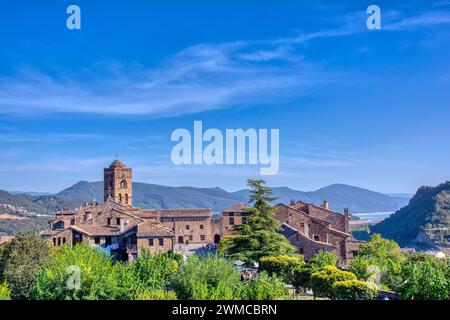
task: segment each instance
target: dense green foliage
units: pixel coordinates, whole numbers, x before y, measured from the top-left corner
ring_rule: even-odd
[[[338,281],[332,284],[332,295],[333,299],[340,300],[371,300],[375,298],[377,294],[377,289],[374,284],[358,280],[349,280],[345,281]]]
[[[336,266],[337,262],[337,256],[331,252],[319,251],[309,262],[298,267],[294,269],[291,283],[295,288],[300,289],[306,290],[307,288],[311,288],[310,281],[311,275],[316,272],[327,266]]]
[[[82,245],[77,245],[72,248],[64,246],[54,252],[53,258],[49,264],[40,270],[36,278],[36,289],[34,298],[38,299],[61,300],[106,300],[115,299],[121,296],[120,283],[118,282],[120,271],[120,265],[114,264],[111,257],[105,253],[93,248]]]
[[[314,255],[310,261],[311,264],[318,268],[323,268],[327,266],[336,266],[338,259],[335,253],[332,252],[322,251],[323,250],[319,251]]]
[[[310,286],[314,293],[314,296],[322,297],[333,298],[333,284],[339,281],[356,280],[356,276],[352,273],[347,271],[340,270],[334,266],[327,266],[322,269],[312,274],[310,280]]]
[[[237,299],[241,296],[242,288],[239,272],[233,267],[232,263],[222,258],[217,258],[212,256],[208,256],[204,258],[200,258],[196,256],[190,256],[186,263],[182,264],[178,269],[177,273],[173,277],[171,281],[171,286],[177,292],[177,296],[181,299],[197,300],[200,299],[210,300],[229,299]]]
[[[30,234],[24,234],[17,237],[12,241],[2,245],[0,248],[0,282],[7,281],[11,292],[12,299],[31,299],[35,289],[37,272],[50,261],[51,255],[51,250],[47,241],[42,240],[38,235]]]
[[[5,282],[1,283],[0,284],[0,300],[10,300],[11,298],[11,293],[8,284]]]
[[[406,257],[400,250],[400,248],[396,242],[392,240],[384,239],[378,234],[374,234],[367,243],[361,245],[358,255],[351,264],[350,269],[360,279],[370,281],[375,283],[378,285],[384,284],[387,288],[395,290],[401,282],[401,265],[404,260],[405,262]]]
[[[253,207],[248,209],[249,216],[244,224],[234,226],[234,229],[240,233],[231,239],[231,244],[227,251],[228,255],[232,258],[239,259],[248,262],[257,262],[263,257],[267,256],[288,255],[292,255],[296,250],[283,235],[279,233],[281,226],[279,221],[274,217],[276,209],[268,203],[276,199],[271,196],[271,189],[264,186],[265,182],[262,180],[249,180],[247,184],[251,187],[250,194],[250,201],[255,203]]]
[[[260,264],[259,266],[261,271],[266,271],[270,275],[275,275],[283,279],[286,283],[291,284],[293,281],[294,272],[304,265],[305,263],[302,256],[299,255],[295,256],[290,256],[282,255],[280,256],[274,256],[262,257],[260,260]]]
[[[417,192],[408,205],[378,224],[371,228],[372,232],[380,233],[385,238],[393,239],[403,246],[414,245],[430,246],[432,244],[422,241],[417,243],[416,238],[418,234],[429,237],[434,244],[444,246],[449,244],[450,234],[449,228],[450,226],[450,182],[446,182],[435,187],[421,187]]]
[[[440,259],[430,256],[418,254],[411,256],[408,260],[402,267],[402,282],[398,289],[403,299],[428,300],[446,300],[450,299],[450,259]]]
[[[261,272],[258,276],[254,281],[249,281],[244,284],[244,289],[241,298],[251,300],[273,300],[280,299],[287,296],[288,292],[287,288],[284,282],[279,278],[275,276],[270,276],[265,272]]]
[[[121,295],[122,293],[121,299],[133,299],[138,296],[141,298],[146,297],[153,294],[153,292],[157,292],[161,295],[169,284],[169,281],[174,274],[178,271],[178,268],[183,259],[181,255],[173,253],[159,253],[155,255],[148,251],[144,251],[140,257],[131,264],[124,264],[121,269],[120,278],[120,283],[122,288]]]
[[[135,297],[135,300],[177,300],[177,296],[175,292],[173,291],[159,290],[155,290],[157,291],[146,291],[139,294]]]

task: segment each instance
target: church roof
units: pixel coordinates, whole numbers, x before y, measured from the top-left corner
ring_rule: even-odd
[[[109,167],[110,168],[124,168],[127,166],[123,164],[120,160],[116,159]]]

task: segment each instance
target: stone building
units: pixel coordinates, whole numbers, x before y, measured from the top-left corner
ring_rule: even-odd
[[[110,198],[114,201],[128,206],[132,206],[132,169],[127,167],[119,160],[115,160],[109,167],[104,169],[104,201]]]
[[[153,252],[184,251],[218,243],[224,235],[234,235],[233,226],[245,223],[248,216],[248,206],[240,202],[224,210],[221,217],[214,217],[211,208],[165,209],[143,209],[132,206],[132,170],[116,159],[109,167],[104,169],[104,203],[85,204],[75,210],[57,212],[54,219],[50,222],[50,228],[41,234],[56,247],[66,244],[72,246],[78,243],[98,246],[108,251],[120,260],[133,260],[141,254],[144,248]],[[352,239],[348,224],[350,217],[347,209],[343,214],[330,211],[326,202],[322,207],[298,201],[289,205],[281,204],[277,205],[276,217],[283,225],[283,233],[308,261],[319,250],[335,252],[342,261],[351,260],[360,242]]]
[[[280,204],[276,206],[277,210],[276,217],[282,224],[283,228],[283,233],[292,244],[298,249],[298,253],[303,254],[306,260],[311,259],[319,250],[334,252],[341,261],[348,261],[352,260],[362,242],[354,239],[351,234],[349,227],[350,216],[347,208],[342,215],[329,209],[328,202],[324,201],[323,205],[319,206],[301,201],[292,201],[290,205]]]

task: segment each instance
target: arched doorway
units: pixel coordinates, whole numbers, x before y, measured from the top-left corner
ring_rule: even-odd
[[[178,244],[183,244],[184,243],[183,236],[179,236],[178,239]]]
[[[218,234],[214,235],[214,243],[217,244],[218,244],[220,240],[220,236],[221,235]]]

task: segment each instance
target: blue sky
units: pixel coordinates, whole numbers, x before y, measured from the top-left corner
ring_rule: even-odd
[[[230,190],[243,189],[247,178],[259,178],[259,166],[174,166],[170,159],[172,130],[179,128],[192,129],[194,120],[202,120],[204,128],[280,128],[280,170],[277,175],[263,177],[272,186],[285,186],[302,190],[312,190],[334,183],[345,183],[383,192],[413,192],[422,184],[434,185],[449,179],[450,142],[450,1],[282,1],[173,1],[15,1],[0,2],[0,189],[56,192],[80,180],[97,181],[102,179],[102,168],[112,162],[117,152],[120,159],[133,168],[135,181],[177,186],[188,185],[203,187],[217,186]],[[366,7],[371,4],[380,5],[382,12],[382,30],[376,31],[366,29]],[[65,27],[66,9],[72,3],[81,7],[82,30],[70,31]]]

